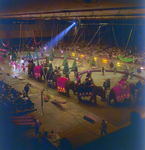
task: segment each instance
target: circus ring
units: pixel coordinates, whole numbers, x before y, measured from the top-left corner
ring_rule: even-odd
[[[91,72],[101,72],[101,70],[84,70],[79,72],[78,71],[79,76],[87,73],[89,72],[93,73]],[[133,76],[142,80],[145,80],[145,77],[144,77],[134,74]],[[116,73],[125,74],[123,71],[116,71]],[[105,70],[105,72],[113,72],[114,74],[114,71],[112,70]],[[127,74],[130,75],[130,74],[131,73]]]

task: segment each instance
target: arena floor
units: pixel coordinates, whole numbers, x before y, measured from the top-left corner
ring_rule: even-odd
[[[40,132],[48,131],[49,134],[52,129],[62,137],[67,137],[75,149],[80,146],[100,138],[101,134],[99,127],[101,123],[102,118],[105,118],[108,123],[108,127],[107,132],[111,133],[120,129],[130,124],[130,112],[134,111],[138,112],[141,116],[141,118],[145,118],[145,110],[143,106],[135,105],[135,100],[132,98],[131,104],[129,105],[124,104],[122,100],[116,107],[108,105],[107,106],[107,102],[102,102],[100,97],[97,97],[97,105],[88,103],[88,98],[84,99],[84,102],[79,102],[76,95],[73,95],[73,91],[70,91],[70,96],[69,98],[64,95],[59,93],[56,89],[47,88],[43,93],[45,95],[50,95],[59,101],[68,102],[59,107],[55,105],[49,101],[43,103],[43,111],[41,105],[41,93],[45,86],[44,82],[39,82],[34,79],[28,77],[26,70],[25,74],[23,71],[19,72],[14,71],[8,64],[8,59],[6,59],[5,63],[0,65],[6,73],[10,73],[13,77],[17,76],[21,79],[17,79],[7,76],[3,76],[3,74],[0,75],[0,79],[3,79],[9,83],[15,88],[19,91],[23,90],[26,83],[29,82],[32,86],[30,89],[29,96],[37,109],[37,111],[31,113],[31,115],[35,115],[35,118],[39,119],[43,123],[40,127]],[[113,72],[105,72],[105,75],[103,77],[101,72],[95,72],[97,73],[92,73],[92,77],[94,82],[97,86],[103,86],[103,82],[109,77],[111,81],[111,88],[115,86],[115,85],[119,80],[123,74],[116,74],[115,76]],[[29,139],[35,137],[35,133],[34,129],[24,131],[23,136]],[[85,59],[79,68],[79,71],[86,70],[90,69],[89,64]],[[105,64],[102,63],[102,57],[98,58],[99,66],[100,70],[104,65],[109,71],[109,63]],[[62,63],[62,59],[54,59],[53,66],[58,66]],[[126,62],[121,64],[123,65],[119,69],[119,66],[117,70],[124,71],[126,67]],[[87,116],[96,122],[93,124],[82,117]],[[135,83],[139,81],[139,79],[135,77],[133,80],[128,79],[130,83]],[[72,72],[70,75],[71,80],[74,80],[74,75]],[[74,60],[68,60],[70,67]],[[134,66],[134,70],[135,74],[137,74],[136,70],[138,66]],[[142,77],[145,77],[145,70],[141,74]],[[86,74],[84,74],[81,80],[84,81]],[[131,68],[132,64],[127,64]],[[112,60],[116,63],[118,60]]]

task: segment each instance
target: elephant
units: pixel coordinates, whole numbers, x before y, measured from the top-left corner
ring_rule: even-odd
[[[33,63],[29,63],[28,66],[28,74],[29,76],[33,75],[34,77],[34,70],[35,64]]]
[[[42,75],[44,78],[44,83],[45,81],[45,76],[48,82],[48,80],[52,80],[54,73],[53,71],[48,71],[50,70],[46,67],[42,68],[41,67],[40,74],[41,74],[40,79],[42,82]]]
[[[44,78],[44,82],[45,80],[45,75],[47,72],[47,68],[45,68],[47,67],[43,68],[39,65],[34,67],[34,72],[35,78],[36,78],[41,81],[42,81],[42,75]]]
[[[135,93],[136,85],[132,83],[130,83],[129,86],[130,93],[128,93],[126,94],[127,98],[125,97],[121,98],[123,99],[127,99],[130,100],[131,96],[132,95],[135,100]],[[114,89],[115,87],[111,89],[109,94],[109,98],[108,105],[111,105],[111,103],[110,103],[112,99],[116,102],[115,103],[117,102],[115,90]],[[124,92],[123,95],[125,94]],[[117,87],[117,86],[116,85],[116,87]],[[125,90],[126,92],[126,89]],[[128,95],[128,96],[127,97],[127,95]]]
[[[145,85],[143,84],[144,85],[140,85],[140,89],[138,86],[136,89],[138,88],[136,95],[136,102],[138,103],[140,100],[144,102],[145,98]]]
[[[76,83],[73,81],[68,80],[70,79],[60,77],[60,78],[57,79],[57,88],[59,92],[63,92],[66,93],[66,94],[69,98],[69,90],[71,89],[75,95],[76,89]]]
[[[95,86],[95,85],[91,87],[85,87],[84,84],[80,84],[78,87],[77,92],[78,90],[78,97],[79,101],[83,101],[82,100],[81,96],[85,96],[82,94],[86,94],[87,91],[89,91],[85,89],[87,88],[91,88],[90,92],[91,91],[92,91],[90,95],[89,93],[88,96],[90,96],[90,101],[91,103],[93,99],[94,101],[94,103],[97,104],[97,98],[96,97],[97,95],[101,97],[101,101],[105,101],[106,100],[105,93],[102,87],[100,86]]]
[[[140,79],[136,84],[136,88],[138,91],[141,87],[142,88],[143,85]]]

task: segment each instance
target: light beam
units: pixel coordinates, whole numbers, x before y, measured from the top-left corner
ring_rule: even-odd
[[[48,47],[49,50],[50,48],[55,46],[63,37],[64,36],[68,33],[68,31],[75,25],[75,21],[73,24],[68,27],[55,37],[51,40],[53,41],[49,41],[47,45]]]

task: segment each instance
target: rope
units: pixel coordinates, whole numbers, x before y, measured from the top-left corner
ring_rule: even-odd
[[[52,44],[53,32],[54,21],[54,17],[53,19],[53,23],[52,27],[51,40],[51,46],[52,48]],[[53,16],[54,16],[54,15],[53,14]]]
[[[112,25],[113,36],[114,34],[114,39],[118,49],[119,49],[116,39],[116,36],[115,35],[113,26]]]
[[[82,34],[84,30],[84,28],[80,35],[76,42],[75,41],[74,47],[76,45]]]
[[[133,27],[132,28],[130,32],[129,36],[126,47],[125,46],[125,51],[126,51],[130,38],[132,33]]]
[[[101,40],[108,31],[109,30],[111,29],[109,27],[108,29],[99,40],[95,45],[96,47],[97,45]]]
[[[87,45],[85,48],[89,47],[88,46],[92,41],[100,29],[101,26],[99,26],[98,30],[96,32],[89,43]]]
[[[20,23],[20,35],[19,48],[19,52],[20,52],[21,40],[21,35],[22,31],[21,33],[22,25],[22,23]]]
[[[76,37],[80,28],[80,24],[75,35],[74,39],[72,41],[71,47],[73,45]]]

